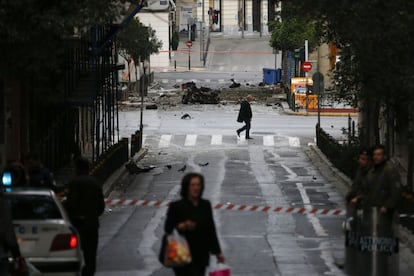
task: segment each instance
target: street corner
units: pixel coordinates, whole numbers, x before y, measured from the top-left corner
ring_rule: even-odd
[[[200,66],[195,66],[190,68],[183,66],[179,66],[175,67],[174,64],[173,64],[168,67],[169,68],[164,69],[164,72],[204,72],[208,70],[204,67]]]

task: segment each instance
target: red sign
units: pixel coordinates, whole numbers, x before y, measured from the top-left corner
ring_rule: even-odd
[[[188,48],[192,47],[192,41],[190,40],[189,39],[186,43],[187,47],[190,47]]]
[[[311,71],[312,69],[312,64],[313,63],[309,62],[305,61],[307,62],[303,62],[302,67],[301,65],[302,71],[307,72]]]

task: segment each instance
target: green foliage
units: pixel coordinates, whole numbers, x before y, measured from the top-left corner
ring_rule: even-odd
[[[178,49],[179,41],[179,33],[175,31],[172,35],[172,37],[171,46],[172,50],[176,50]]]
[[[396,112],[397,118],[401,118],[398,113],[402,110],[401,106],[414,101],[414,67],[411,63],[414,59],[414,17],[414,2],[402,0],[387,1],[383,0],[366,0],[354,1],[340,0],[333,2],[329,0],[316,0],[311,2],[299,0],[283,1],[288,14],[292,14],[319,22],[326,40],[335,42],[341,50],[341,61],[333,74],[339,89],[345,97],[356,97],[365,104],[377,101],[385,105],[390,109]],[[372,116],[370,123],[375,124],[376,116]],[[369,137],[378,136],[378,133],[368,133]],[[372,127],[374,132],[378,132],[378,127]]]
[[[156,36],[156,32],[150,27],[145,26],[136,18],[129,23],[118,35],[118,45],[122,56],[127,59],[131,58],[135,61],[143,60],[148,59],[150,55],[154,53],[158,53],[162,46],[162,42],[158,40]]]
[[[120,13],[121,7],[116,1],[108,0],[63,0],[59,1],[31,0],[22,0],[16,1],[8,0],[0,1],[0,49],[3,54],[0,63],[0,74],[5,75],[33,76],[46,75],[59,69],[64,51],[68,38],[73,36],[76,29],[79,32],[86,31],[92,26],[99,24],[106,24],[112,22],[115,18]]]
[[[305,40],[309,40],[309,47],[310,49],[314,48],[319,45],[320,39],[320,35],[317,30],[317,26],[316,22],[305,22],[305,21],[295,17],[284,19],[281,21],[274,21],[270,22],[270,26],[273,30],[271,37],[270,46],[276,49],[284,51],[288,50],[292,51],[298,48],[303,47]]]

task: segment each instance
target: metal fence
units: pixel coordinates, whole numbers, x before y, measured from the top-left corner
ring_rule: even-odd
[[[319,149],[323,152],[336,168],[340,170],[345,174],[352,179],[356,171],[357,165],[356,159],[359,149],[359,144],[351,142],[351,140],[347,143],[340,143],[334,138],[326,132],[318,125],[316,125],[316,133],[317,145]]]
[[[101,154],[97,161],[94,164],[91,170],[90,169],[90,174],[98,178],[102,184],[106,180],[118,169],[126,163],[129,159],[129,149],[128,151],[129,145],[128,138],[123,138],[116,144],[110,147],[105,153]]]

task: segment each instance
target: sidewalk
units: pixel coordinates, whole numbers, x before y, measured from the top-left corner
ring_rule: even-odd
[[[122,180],[128,173],[125,167],[126,163],[119,168],[103,183],[102,187],[105,198],[109,195],[115,185],[122,181]],[[62,187],[67,185],[71,179],[75,176],[75,172],[73,167],[67,167],[58,171],[54,174],[54,178],[57,184]],[[144,157],[148,150],[149,149],[143,148],[135,154],[128,162],[132,161],[136,163]]]
[[[203,43],[202,39],[199,35],[199,31],[196,36],[194,41],[192,41],[192,46],[190,50],[190,70],[188,65],[189,63],[189,49],[186,44],[189,39],[187,35],[180,34],[180,39],[177,51],[172,51],[171,56],[170,65],[168,71],[186,72],[191,71],[205,71],[205,65],[208,65],[210,56],[209,54],[206,55],[205,64],[203,59],[202,55],[203,51],[214,51],[211,44],[207,47],[208,41],[208,35],[205,36],[204,41],[204,48],[202,44]],[[241,39],[241,32],[237,33],[227,34],[210,32],[210,40],[237,39]],[[260,33],[256,32],[244,32],[244,39],[248,40],[253,39],[268,39],[271,37],[268,35],[264,35],[260,36]]]
[[[336,109],[332,108],[326,109],[322,109],[320,115],[323,116],[331,116],[346,117],[350,116],[352,117],[356,117],[358,116],[358,112],[354,109],[352,108],[348,109],[340,108]],[[300,109],[300,110],[296,112],[291,110],[287,102],[283,101],[284,102],[281,102],[283,109],[284,113],[288,115],[301,116],[317,116],[318,114],[317,110],[313,109],[309,109],[307,113],[305,109]]]
[[[187,45],[188,37],[184,37],[183,35],[180,35],[180,39],[178,47],[176,51],[171,52],[171,58],[170,62],[169,71],[187,72],[190,71],[204,71],[205,69],[202,54],[203,51],[202,42],[199,36],[195,37],[195,41],[192,41],[192,46],[190,49]],[[207,37],[205,37],[204,46],[204,51],[207,51]],[[189,59],[190,61],[190,70],[189,67]],[[207,55],[206,59],[209,57]]]

